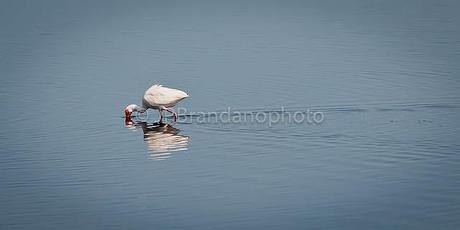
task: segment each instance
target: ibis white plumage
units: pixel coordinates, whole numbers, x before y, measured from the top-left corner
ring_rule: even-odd
[[[178,115],[172,109],[175,105],[184,99],[188,97],[188,94],[180,90],[176,89],[168,88],[158,84],[155,84],[145,91],[142,102],[142,107],[135,104],[131,104],[126,107],[124,111],[126,119],[130,118],[133,112],[139,112],[143,113],[148,109],[157,109],[160,114],[160,123],[162,123],[163,117],[162,111],[164,110],[171,113],[174,117],[174,123],[177,119]]]

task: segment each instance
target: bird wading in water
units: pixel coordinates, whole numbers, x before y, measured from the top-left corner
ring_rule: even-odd
[[[180,90],[176,89],[168,88],[158,84],[155,84],[145,91],[142,101],[142,107],[135,104],[131,104],[126,107],[124,111],[126,119],[130,119],[133,112],[137,112],[144,113],[148,109],[154,109],[158,110],[160,115],[160,119],[159,123],[163,123],[163,110],[164,110],[172,114],[174,118],[174,122],[176,122],[178,116],[176,112],[172,110],[175,105],[184,99],[188,97],[188,94]]]

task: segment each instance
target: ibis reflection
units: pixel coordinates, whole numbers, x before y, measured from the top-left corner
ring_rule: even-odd
[[[144,140],[147,144],[150,155],[152,159],[157,160],[163,160],[169,158],[173,152],[187,150],[189,140],[188,136],[181,135],[179,134],[181,130],[174,127],[168,124],[160,123],[135,122],[130,119],[126,119],[125,124],[126,128],[136,130],[140,128],[142,129],[144,136]]]

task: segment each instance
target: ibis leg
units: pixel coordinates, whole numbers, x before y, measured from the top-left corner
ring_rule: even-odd
[[[159,109],[160,119],[159,123],[161,123],[159,124],[163,123],[163,113],[162,109]]]
[[[178,117],[177,113],[172,110],[173,109],[166,108],[165,110],[173,114],[174,120],[174,122],[176,122]]]

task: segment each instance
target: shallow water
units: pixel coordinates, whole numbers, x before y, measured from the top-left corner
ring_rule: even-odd
[[[0,3],[0,99],[3,107],[0,134],[0,229],[143,229],[147,228],[172,229],[455,229],[460,225],[460,126],[458,122],[460,115],[460,19],[457,1],[354,1],[227,2],[138,2],[129,4],[120,2],[10,1]],[[128,103],[141,103],[142,92],[154,83],[186,90],[191,97],[181,103],[181,115],[178,123],[158,127],[156,112],[125,122],[121,112]],[[310,112],[319,112],[325,116],[321,123],[296,122],[288,118],[296,113],[306,115]],[[279,118],[278,123],[235,120],[252,116]]]

